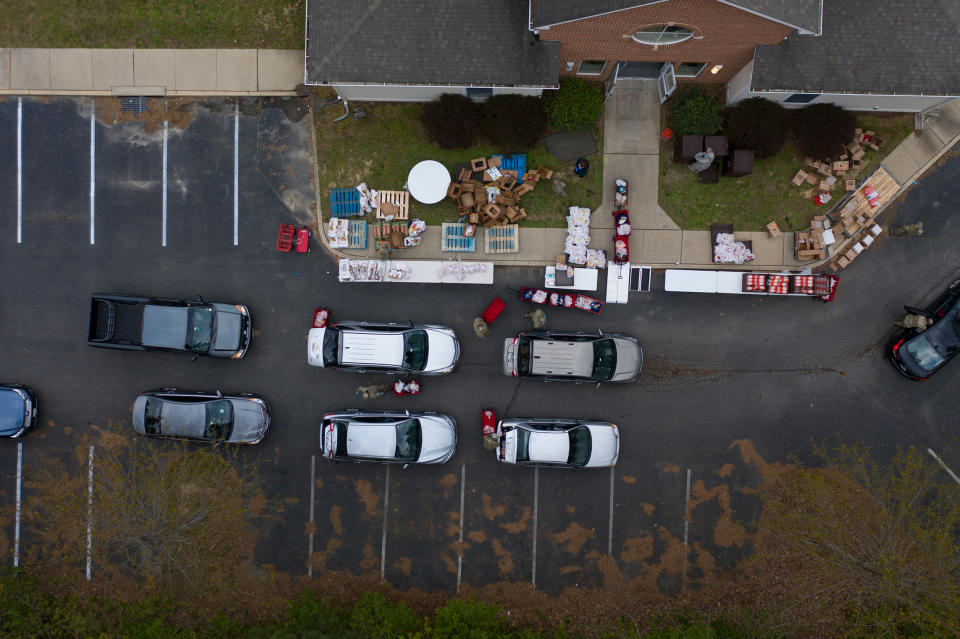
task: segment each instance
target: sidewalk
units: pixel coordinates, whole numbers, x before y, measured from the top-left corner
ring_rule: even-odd
[[[304,83],[304,54],[302,50],[175,49],[18,49],[0,48],[0,95],[114,95],[167,96],[294,95],[296,86]]]

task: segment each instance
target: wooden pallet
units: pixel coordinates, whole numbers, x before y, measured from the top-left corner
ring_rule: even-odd
[[[348,248],[367,249],[367,229],[368,225],[365,220],[351,220],[348,225]]]
[[[519,224],[508,224],[503,226],[489,227],[485,229],[485,253],[492,254],[515,253],[519,252]]]
[[[376,219],[384,219],[387,215],[382,212],[380,206],[382,202],[388,202],[397,206],[399,210],[394,215],[394,219],[399,220],[409,220],[409,191],[386,191],[382,190],[378,192],[376,200]]]
[[[334,188],[330,190],[330,217],[347,217],[362,216],[363,212],[360,206],[360,193],[354,188]]]
[[[475,251],[476,245],[476,237],[465,237],[464,232],[466,225],[465,223],[442,223],[441,228],[441,252],[471,252]]]

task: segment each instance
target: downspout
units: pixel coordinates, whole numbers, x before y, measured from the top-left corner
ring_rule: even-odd
[[[343,120],[349,116],[350,112],[348,102],[347,100],[338,95],[338,97],[342,102],[345,108],[345,113],[337,118],[334,119],[333,122],[336,123]]]

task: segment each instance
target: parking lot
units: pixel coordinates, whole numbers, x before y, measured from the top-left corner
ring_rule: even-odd
[[[0,100],[0,261],[6,280],[0,337],[4,380],[29,384],[40,394],[41,425],[23,441],[23,500],[30,500],[30,473],[43,463],[85,470],[75,436],[116,428],[132,437],[129,409],[138,391],[167,386],[261,393],[273,402],[273,428],[260,446],[240,451],[258,464],[268,495],[283,507],[282,518],[257,520],[256,562],[295,575],[323,576],[334,571],[379,575],[397,587],[454,593],[462,584],[533,583],[547,592],[622,583],[676,593],[715,569],[729,568],[748,553],[760,504],[756,490],[769,463],[808,458],[810,441],[860,441],[885,452],[900,444],[942,447],[955,436],[960,399],[951,391],[960,368],[948,368],[924,384],[907,383],[883,358],[883,346],[902,304],[921,304],[956,276],[960,247],[945,202],[956,198],[960,163],[953,158],[886,214],[903,224],[922,218],[928,231],[922,243],[885,238],[869,256],[844,271],[836,302],[667,294],[658,275],[652,290],[596,317],[574,311],[549,310],[548,328],[622,330],[640,338],[646,363],[637,383],[622,387],[546,384],[501,375],[502,341],[530,324],[514,290],[543,278],[539,269],[498,269],[494,286],[338,284],[335,263],[317,245],[307,257],[273,250],[279,222],[310,223],[314,204],[310,118],[296,101],[214,101],[152,106],[142,120],[114,122],[115,105],[83,99]],[[335,319],[440,322],[454,326],[461,338],[461,365],[451,376],[424,379],[420,396],[360,401],[353,393],[358,385],[389,380],[310,368],[304,352],[312,311],[318,304],[333,309]],[[204,298],[250,305],[256,334],[249,355],[239,362],[92,349],[85,346],[89,294],[95,291]],[[322,413],[347,408],[431,410],[449,414],[458,420],[458,452],[449,463],[433,467],[330,464],[317,456],[317,427]],[[481,446],[479,412],[492,407],[500,417],[602,418],[620,425],[623,447],[617,468],[578,472],[503,467]],[[0,442],[0,558],[12,564],[16,545],[17,442]],[[486,341],[473,336],[471,321],[496,294],[509,304]],[[30,545],[30,521],[20,526],[20,557]]]

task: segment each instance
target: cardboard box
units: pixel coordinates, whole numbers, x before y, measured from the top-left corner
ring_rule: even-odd
[[[491,157],[486,160],[487,168],[497,168],[501,166],[502,157]]]
[[[553,171],[543,166],[538,166],[537,172],[542,180],[543,179],[549,180],[552,179]]]
[[[856,190],[856,179],[844,179],[844,188],[846,192],[851,192]]]
[[[766,228],[770,237],[773,238],[780,237],[781,233],[776,222],[772,221],[766,225]]]
[[[859,158],[855,158],[852,163],[852,166],[851,164],[853,170],[860,170],[863,168],[864,164]]]
[[[798,261],[810,261],[822,258],[823,256],[823,252],[819,250],[813,249],[807,250],[798,250],[796,256]]]
[[[471,170],[467,168],[460,169],[460,171],[456,180],[462,182],[469,179],[472,174]]]
[[[533,190],[534,190],[534,186],[528,183],[524,182],[524,183],[517,185],[512,190],[518,197],[523,195]]]
[[[561,253],[556,255],[556,263],[559,265],[566,265],[567,263],[567,254],[565,253]]]
[[[455,199],[459,198],[463,191],[462,185],[456,182],[451,182],[448,188],[447,196]]]
[[[819,166],[820,162],[810,157],[806,157],[804,161],[805,165],[816,170]]]
[[[539,181],[540,177],[538,173],[529,171],[523,175],[523,182],[527,184],[533,184]]]
[[[808,173],[805,178],[806,183],[810,185],[815,185],[818,183],[818,179],[815,173]]]
[[[832,188],[832,184],[830,183],[826,180],[821,180],[819,184],[819,189],[823,191],[828,191]]]
[[[479,213],[475,212],[471,212],[469,215],[468,219],[469,223],[474,224],[478,224],[480,220],[480,216]]]
[[[485,171],[487,167],[487,159],[482,157],[471,160],[471,168],[473,172]]]
[[[383,201],[385,202],[380,202],[378,207],[380,212],[385,216],[391,215],[395,215],[399,213],[399,206],[391,202]]]
[[[801,186],[806,180],[808,174],[804,170],[799,170],[791,181],[792,184],[796,186]]]
[[[481,207],[481,211],[489,218],[495,219],[499,217],[503,212],[503,208],[495,203],[488,203]]]
[[[831,176],[831,169],[830,165],[825,162],[821,162],[818,167],[817,171],[821,174],[825,176]]]

